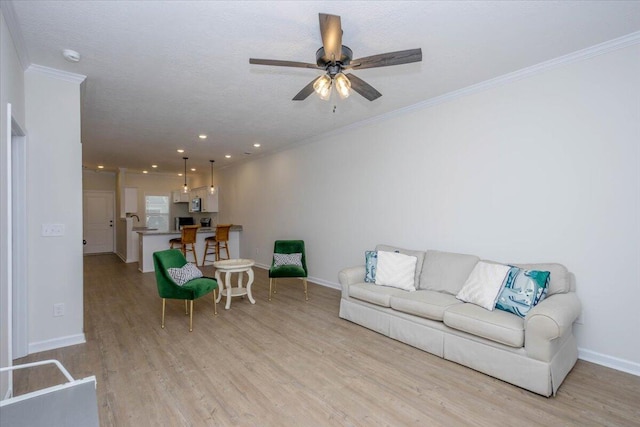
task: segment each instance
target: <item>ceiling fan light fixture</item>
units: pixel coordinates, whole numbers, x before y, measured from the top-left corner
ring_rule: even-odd
[[[313,85],[314,91],[318,94],[320,98],[324,100],[328,100],[330,96],[332,83],[332,79],[329,75],[325,74],[316,80]]]
[[[338,73],[335,77],[335,84],[336,90],[341,98],[344,99],[349,97],[351,88],[351,83],[347,77],[342,73]]]

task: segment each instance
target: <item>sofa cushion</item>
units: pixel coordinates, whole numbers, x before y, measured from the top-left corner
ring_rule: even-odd
[[[425,259],[425,252],[423,251],[410,250],[388,245],[378,244],[376,247],[376,251],[397,252],[405,255],[414,256],[417,258],[415,273],[414,287],[418,290],[420,280],[420,276],[423,268],[423,264]]]
[[[456,295],[464,285],[466,280],[480,258],[474,255],[470,255],[428,250],[426,253],[419,284],[418,289],[446,292],[452,295]]]
[[[446,309],[443,318],[444,324],[449,327],[513,347],[519,348],[524,345],[524,319],[510,313],[500,310],[488,311],[476,305],[475,304],[464,304],[454,305]]]
[[[433,291],[423,290],[419,290],[415,292],[391,296],[390,303],[391,307],[395,310],[425,318],[439,321],[443,320],[444,311],[449,307],[453,305],[462,304],[457,298],[449,294]]]
[[[510,265],[512,265],[527,270],[550,271],[549,283],[547,291],[547,296],[559,293],[566,293],[571,291],[571,283],[568,270],[564,265],[555,263],[520,264],[516,263]]]
[[[394,287],[408,291],[415,291],[415,272],[417,257],[394,252],[378,251],[378,258],[376,270],[375,284],[377,285]]]
[[[349,285],[349,296],[354,298],[384,307],[390,307],[390,300],[391,296],[402,294],[409,292],[400,289],[372,284],[366,283],[361,283],[357,284]]]

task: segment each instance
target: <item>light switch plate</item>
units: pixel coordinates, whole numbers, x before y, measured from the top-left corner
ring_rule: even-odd
[[[64,224],[42,224],[41,229],[41,235],[46,237],[59,236],[63,236],[65,232],[65,228]]]

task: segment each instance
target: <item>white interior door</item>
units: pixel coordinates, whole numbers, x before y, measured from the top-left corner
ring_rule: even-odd
[[[114,252],[114,193],[110,191],[83,191],[83,208],[84,212],[83,219],[84,249],[84,254]]]

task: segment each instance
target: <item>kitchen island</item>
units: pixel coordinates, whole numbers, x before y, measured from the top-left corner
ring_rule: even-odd
[[[170,249],[169,240],[173,238],[181,238],[181,232],[176,230],[167,232],[159,231],[144,230],[138,231],[139,237],[139,270],[144,273],[154,271],[153,256],[154,252]],[[198,228],[197,237],[195,246],[196,250],[198,265],[202,262],[205,246],[205,238],[215,236],[215,228]],[[240,257],[239,242],[240,240],[239,235],[242,230],[242,226],[238,225],[233,225],[230,230],[228,243],[229,249],[229,254],[232,259]],[[187,259],[192,262],[192,255],[188,251]],[[221,252],[226,255],[225,251]]]

